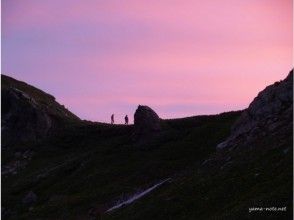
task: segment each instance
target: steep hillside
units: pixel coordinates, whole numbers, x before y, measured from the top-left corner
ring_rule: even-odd
[[[69,111],[63,106],[56,102],[54,97],[36,88],[25,83],[4,75],[1,75],[1,91],[2,117],[1,121],[2,137],[2,146],[6,147],[7,146],[19,143],[32,142],[38,141],[50,135],[56,129],[63,126],[66,121],[79,121],[79,118]]]

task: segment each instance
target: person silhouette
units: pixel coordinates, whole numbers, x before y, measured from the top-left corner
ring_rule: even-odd
[[[114,114],[112,114],[111,117],[111,124],[114,124]]]
[[[128,125],[129,119],[128,120],[128,115],[126,115],[125,118],[125,124]]]

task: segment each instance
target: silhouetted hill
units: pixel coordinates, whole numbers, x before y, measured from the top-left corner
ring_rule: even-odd
[[[66,121],[77,121],[80,119],[63,106],[56,102],[54,97],[34,87],[5,75],[1,75],[1,88],[2,120],[1,118],[2,126],[2,146],[6,146],[17,143],[34,142],[38,141],[50,135],[57,129],[63,126]]]
[[[25,149],[16,143],[11,151],[8,145],[2,153],[2,219],[94,219],[101,215],[103,219],[248,219],[292,219],[292,168],[293,154],[292,115],[290,109],[293,102],[289,101],[292,93],[292,79],[288,78],[271,86],[259,95],[246,111],[229,112],[216,115],[196,116],[179,119],[162,120],[148,107],[144,107],[138,118],[141,130],[148,126],[148,136],[154,124],[158,129],[152,129],[152,135],[136,140],[136,126],[113,125],[81,121],[75,116],[69,117],[70,120],[62,120],[66,125],[55,134],[43,139],[27,144]],[[50,96],[25,84],[20,90],[35,100],[46,99],[45,103],[53,102],[56,108],[60,108]],[[274,207],[283,209],[283,211],[248,211],[253,207]],[[65,119],[68,113],[64,108],[61,115],[58,111],[51,113]],[[154,123],[145,120],[149,117],[155,118]],[[29,90],[37,94],[32,95]],[[120,208],[112,209],[116,205]],[[23,101],[16,103],[21,105]],[[140,198],[131,202],[135,198]]]

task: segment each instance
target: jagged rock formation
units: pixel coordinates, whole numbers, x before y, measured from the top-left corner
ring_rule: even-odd
[[[283,154],[287,154],[293,143],[293,69],[287,77],[283,80],[267,87],[262,91],[258,95],[235,123],[232,127],[230,136],[223,142],[217,145],[217,152],[209,158],[203,162],[200,170],[206,170],[215,171],[218,169],[229,169],[237,164],[247,163],[257,157],[265,153],[270,150],[279,149]]]
[[[1,74],[1,81],[2,117],[1,121],[2,139],[2,146],[6,146],[17,143],[31,142],[35,142],[48,136],[57,127],[67,120],[79,120],[79,118],[70,112],[58,103],[56,102],[54,97],[46,93],[23,82],[18,81],[10,77]]]
[[[231,136],[224,142],[218,145],[217,149],[231,148],[250,145],[259,138],[268,136],[269,135],[275,135],[279,134],[281,138],[290,133],[292,129],[293,95],[293,69],[284,81],[277,82],[267,87],[262,91],[258,95],[249,106],[247,110],[244,111],[232,128]]]
[[[134,124],[135,134],[140,136],[141,135],[148,134],[152,133],[157,132],[160,130],[160,119],[156,112],[151,109],[150,107],[146,106],[139,105],[135,113],[134,118]]]

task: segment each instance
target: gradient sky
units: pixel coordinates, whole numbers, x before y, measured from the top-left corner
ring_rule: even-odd
[[[109,122],[111,113],[115,113],[117,122],[122,122],[125,114],[132,116],[138,104],[151,106],[162,118],[171,118],[205,114],[212,114],[246,108],[259,91],[267,85],[284,78],[292,67],[292,0],[177,0],[104,0],[2,0],[2,73],[27,82],[55,96],[57,100],[81,118],[96,121]]]

